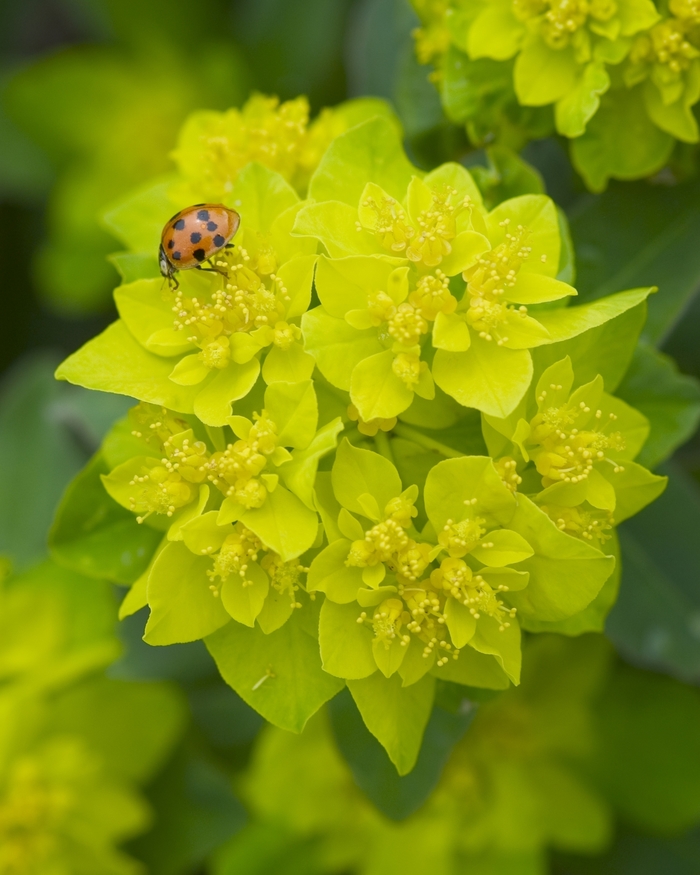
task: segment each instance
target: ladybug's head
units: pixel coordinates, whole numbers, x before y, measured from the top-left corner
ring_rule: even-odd
[[[159,247],[159,266],[162,276],[170,280],[173,276],[175,269],[170,262],[162,245]]]

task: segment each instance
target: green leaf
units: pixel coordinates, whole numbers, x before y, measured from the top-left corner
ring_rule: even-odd
[[[636,350],[631,365],[617,391],[618,395],[646,416],[651,428],[650,435],[636,460],[645,467],[654,468],[695,432],[700,421],[700,385],[696,379],[680,374],[673,360],[643,343]]]
[[[202,638],[231,621],[219,598],[214,597],[210,588],[211,581],[206,572],[211,569],[212,562],[210,557],[195,556],[182,542],[170,542],[157,557],[149,576],[147,590],[148,601],[151,611],[144,635],[146,642],[153,645],[164,645],[192,641]]]
[[[300,615],[309,608],[293,611],[289,620],[278,630],[266,635],[257,627],[251,629],[232,622],[207,638],[205,642],[224,680],[253,708],[274,725],[292,732],[301,732],[308,719],[327,701],[344,687],[343,681],[333,677],[322,670],[317,641],[306,630],[304,619]]]
[[[144,401],[164,406],[176,412],[192,413],[194,409],[194,398],[198,391],[198,387],[181,387],[168,379],[173,366],[172,360],[152,354],[139,344],[120,319],[66,359],[57,369],[55,378],[88,388],[129,396]]]
[[[137,252],[147,252],[157,253],[164,225],[177,209],[169,195],[173,180],[169,179],[152,182],[132,193],[128,197],[105,212],[102,217],[102,221],[109,231],[130,249]]]
[[[39,356],[18,362],[4,380],[0,400],[0,453],[3,461],[0,465],[0,551],[24,567],[45,556],[46,539],[54,509],[66,484],[86,460],[71,432],[77,418],[70,405],[70,397],[77,391],[56,384],[51,375],[55,363],[50,357]]]
[[[341,319],[333,317],[320,306],[304,314],[302,324],[306,350],[313,355],[322,374],[332,385],[349,391],[351,383],[351,375],[355,366],[364,359],[377,353],[382,352],[383,348],[377,337],[377,329],[357,330]]]
[[[516,18],[509,4],[505,3],[491,3],[482,6],[469,29],[466,47],[471,58],[476,59],[484,57],[502,61],[513,57],[521,47],[526,32],[523,23]]]
[[[136,522],[134,515],[120,506],[107,493],[100,478],[109,472],[101,454],[97,454],[69,485],[58,508],[49,537],[49,548],[56,561],[89,577],[102,578],[130,585],[144,572],[162,537],[160,532]]]
[[[348,687],[366,726],[382,745],[400,775],[405,775],[413,769],[419,753],[424,733],[433,705],[435,680],[429,676],[408,687],[402,687],[400,678],[396,675],[388,679],[378,672],[369,678],[348,681]]]
[[[515,408],[527,390],[532,377],[532,360],[529,351],[507,349],[473,335],[470,348],[465,352],[448,352],[437,349],[432,368],[433,377],[438,386],[465,407],[472,407],[501,418],[508,416]]]
[[[351,400],[358,410],[362,419],[367,422],[376,419],[389,419],[398,415],[409,407],[413,398],[413,392],[394,372],[392,367],[395,355],[390,349],[362,359],[353,369],[351,378],[350,391]]]
[[[402,200],[412,175],[420,175],[405,156],[397,126],[385,118],[376,117],[358,125],[335,139],[326,152],[313,175],[309,185],[309,197],[316,201],[340,201],[357,209],[364,186],[369,182],[374,182],[398,200]]]
[[[512,682],[516,685],[520,683],[521,655],[521,643],[520,629],[516,621],[511,621],[510,625],[500,632],[498,620],[488,616],[482,616],[476,624],[476,630],[469,642],[470,647],[485,655],[492,655]]]
[[[406,259],[375,256],[355,256],[331,259],[321,256],[318,262],[315,278],[316,289],[321,303],[326,311],[336,318],[343,318],[349,310],[363,310],[367,308],[369,295],[378,291],[390,292],[390,275],[399,267],[406,264]]]
[[[457,660],[451,659],[441,667],[434,666],[431,673],[437,678],[457,684],[482,689],[504,690],[510,686],[509,679],[497,661],[493,656],[480,653],[471,647],[467,647],[461,650]]]
[[[373,235],[366,231],[357,229],[357,208],[336,200],[330,200],[318,203],[312,202],[302,207],[297,215],[292,232],[295,236],[316,238],[322,242],[331,258],[339,258],[354,255],[370,255],[383,253],[383,249]]]
[[[162,683],[145,682],[136,683],[97,676],[62,693],[51,709],[51,730],[59,734],[78,735],[88,743],[91,750],[102,758],[105,769],[110,775],[141,782],[152,778],[168,758],[186,724],[186,707],[181,693],[175,688]]]
[[[597,60],[587,64],[574,88],[557,102],[555,109],[555,118],[557,131],[561,134],[572,139],[583,134],[587,124],[597,111],[600,105],[600,95],[606,92],[610,86],[610,78],[603,63]]]
[[[492,209],[504,200],[526,194],[543,194],[545,190],[544,183],[539,172],[511,149],[503,145],[496,145],[485,148],[486,166],[477,165],[471,166],[470,170],[482,193],[486,209]]]
[[[280,382],[269,383],[265,393],[265,408],[277,429],[277,438],[279,446],[303,448],[307,447],[315,435],[318,421],[318,406],[312,381],[308,380],[300,383]]]
[[[269,580],[267,576],[257,563],[251,562],[247,567],[245,580],[237,574],[230,575],[222,584],[220,588],[220,596],[222,604],[230,616],[237,622],[249,627],[254,627],[256,619],[261,612],[269,591]]]
[[[114,297],[120,317],[134,337],[149,351],[161,356],[177,356],[194,349],[194,344],[187,340],[183,331],[177,331],[173,328],[172,293],[162,277],[158,279],[140,279],[128,284],[120,286],[114,291]],[[207,276],[203,281],[188,283],[205,292],[212,284]]]
[[[300,343],[294,343],[289,349],[283,350],[276,346],[270,348],[264,360],[262,368],[262,374],[264,381],[268,384],[275,382],[302,382],[310,378],[315,368],[315,362],[312,356],[305,352]]]
[[[606,632],[620,652],[632,661],[673,675],[687,682],[693,682],[700,670],[700,640],[697,633],[700,615],[700,603],[696,583],[700,574],[700,549],[696,533],[700,509],[700,495],[696,483],[675,464],[667,462],[661,469],[670,477],[667,490],[659,499],[637,516],[627,521],[619,530],[622,553],[622,582],[618,599],[608,618]]]
[[[307,579],[307,588],[308,592],[319,591],[325,593],[328,598],[335,603],[344,604],[356,601],[358,589],[362,586],[362,568],[345,565],[351,545],[350,540],[339,538],[331,543],[318,554],[311,563]]]
[[[477,621],[469,609],[454,598],[448,598],[444,610],[445,621],[454,647],[460,650],[466,646],[474,635],[476,629]]]
[[[605,543],[604,548],[606,554],[613,555],[616,560],[615,569],[591,603],[581,611],[565,619],[551,622],[528,618],[522,623],[523,628],[532,632],[551,632],[571,636],[576,636],[591,632],[603,633],[605,627],[606,619],[617,598],[621,579],[621,570],[620,547],[617,534],[614,529],[611,534],[611,540]]]
[[[566,618],[584,609],[595,597],[613,571],[615,563],[614,557],[605,555],[587,544],[560,531],[550,519],[526,497],[521,495],[518,500],[518,506],[509,527],[520,533],[536,552],[532,557],[518,564],[517,570],[530,572],[529,585],[522,591],[509,593],[508,601],[518,610],[518,617],[552,621]]]
[[[350,694],[344,690],[330,702],[329,709],[332,729],[339,749],[351,770],[355,782],[377,808],[390,819],[400,821],[417,811],[428,798],[435,786],[454,746],[465,733],[476,712],[476,707],[464,698],[458,713],[451,713],[437,706],[433,709],[426,728],[421,749],[414,769],[407,775],[399,776],[383,748],[366,728]]]
[[[156,252],[152,251],[144,252],[117,252],[108,256],[108,260],[118,271],[123,283],[127,284],[140,279],[156,279],[161,276]]]
[[[647,303],[644,301],[610,320],[594,328],[589,329],[571,339],[540,347],[533,352],[536,376],[543,369],[566,356],[570,357],[576,376],[577,385],[592,381],[599,373],[603,378],[607,391],[614,392],[627,370],[636,348],[638,338],[646,319]]]
[[[316,508],[313,496],[316,481],[318,464],[323,457],[335,450],[339,433],[343,430],[343,424],[340,418],[336,418],[318,431],[309,445],[303,450],[299,450],[293,454],[293,458],[279,469],[280,477],[288,488],[303,501],[306,506],[312,510]]]
[[[337,604],[326,598],[321,608],[319,624],[319,645],[324,670],[334,676],[347,679],[362,679],[378,672],[372,646],[374,638],[373,632],[364,623],[357,623],[362,609],[355,601],[345,604]]]
[[[637,306],[649,296],[655,289],[651,287],[625,291],[582,305],[540,312],[536,315],[538,319],[550,333],[551,339],[549,344],[567,340],[604,324]]]
[[[231,363],[224,369],[216,372],[198,392],[194,398],[193,411],[201,421],[210,426],[221,427],[227,424],[227,419],[231,415],[233,402],[246,396],[256,383],[260,370],[260,362],[254,358],[244,364]]]
[[[230,202],[240,214],[245,228],[262,234],[269,233],[276,218],[283,212],[297,203],[299,198],[292,186],[279,173],[255,161],[244,166],[236,178]]]
[[[334,492],[339,502],[350,511],[365,516],[365,508],[360,500],[361,495],[368,494],[375,499],[382,513],[388,502],[402,493],[401,480],[393,464],[378,453],[353,447],[345,438],[338,448],[332,471],[332,480]]]
[[[611,466],[602,466],[601,473],[615,489],[616,500],[614,515],[616,523],[620,523],[637,513],[661,495],[667,485],[667,478],[653,474],[637,463],[625,460],[622,471],[615,473]]]
[[[491,531],[481,540],[471,552],[476,559],[487,566],[499,568],[508,565],[514,564],[528,558],[533,555],[533,549],[523,537],[516,532],[505,529]]]
[[[688,179],[683,185],[667,187],[650,186],[645,182],[612,185],[609,191],[581,206],[571,220],[572,235],[578,251],[586,256],[579,259],[578,286],[580,295],[585,299],[597,298],[623,288],[658,285],[661,292],[649,299],[649,318],[643,335],[654,344],[662,343],[682,317],[700,282],[700,253],[694,243],[700,236],[700,217],[697,210],[700,183]]]
[[[599,789],[610,799],[627,822],[653,834],[678,835],[696,823],[700,810],[696,789],[700,776],[700,742],[694,728],[700,716],[700,707],[696,691],[675,681],[619,664],[595,707],[595,724],[600,739],[596,759],[588,766]],[[692,872],[692,863],[687,867],[657,868],[657,872]]]
[[[600,107],[589,123],[585,133],[571,142],[571,154],[572,162],[592,191],[599,192],[605,190],[609,178],[629,180],[651,176],[665,164],[672,150],[674,141],[672,137],[658,128],[648,116],[643,95],[643,85],[632,89],[614,88],[601,97]]]
[[[539,36],[532,35],[525,43],[516,60],[514,71],[514,86],[520,103],[526,106],[543,106],[554,102],[570,93],[576,86],[579,67],[575,59],[573,47],[569,46],[559,49],[553,49]]]
[[[456,523],[465,519],[472,513],[465,503],[476,499],[476,515],[485,519],[486,525],[509,525],[516,507],[516,501],[513,495],[502,482],[496,471],[490,458],[483,456],[470,456],[442,461],[430,469],[425,483],[424,496],[426,511],[435,530],[440,533],[449,518]]]
[[[268,495],[262,507],[245,511],[240,520],[256,534],[265,545],[279,554],[283,561],[288,561],[301,555],[313,545],[318,531],[318,517],[294,495],[279,484],[276,489]]]

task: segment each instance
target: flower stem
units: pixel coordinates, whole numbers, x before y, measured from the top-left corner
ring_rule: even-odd
[[[412,441],[426,449],[435,451],[448,458],[459,458],[464,456],[465,454],[454,449],[427,436],[408,425],[399,422],[395,426],[393,430],[396,435]]]
[[[377,450],[380,454],[386,458],[393,464],[395,464],[393,453],[391,449],[389,438],[385,432],[379,430],[375,436],[374,439]]]

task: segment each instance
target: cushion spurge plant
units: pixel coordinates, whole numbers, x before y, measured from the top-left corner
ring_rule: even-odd
[[[577,307],[572,255],[564,220],[549,197],[529,192],[486,208],[475,180],[463,166],[449,162],[426,174],[408,162],[395,118],[372,102],[353,109],[327,138],[308,180],[279,157],[294,126],[268,124],[265,144],[240,168],[235,150],[226,152],[224,185],[221,150],[203,148],[196,174],[182,156],[222,125],[244,130],[246,116],[198,117],[187,124],[177,153],[182,173],[172,181],[143,190],[109,214],[132,250],[117,257],[127,278],[114,294],[121,319],[59,366],[58,377],[95,389],[126,394],[141,402],[108,435],[100,452],[65,495],[51,536],[56,557],[131,586],[120,611],[123,617],[149,606],[144,640],[157,646],[204,639],[225,680],[269,721],[297,732],[320,706],[347,685],[369,730],[379,739],[402,774],[415,764],[438,680],[471,688],[504,689],[521,678],[521,629],[577,633],[600,628],[616,592],[620,564],[614,526],[657,496],[666,482],[633,461],[648,435],[647,419],[611,394],[626,371],[644,318],[648,289],[627,290]],[[193,200],[204,200],[217,180],[219,197],[242,216],[233,251],[215,258],[216,273],[183,272],[176,292],[154,276],[155,253],[144,255],[186,185]],[[609,39],[614,15],[591,27],[591,41]],[[111,565],[97,554],[108,533],[115,546]],[[84,534],[65,546],[69,523]],[[619,333],[612,352],[596,341]]]

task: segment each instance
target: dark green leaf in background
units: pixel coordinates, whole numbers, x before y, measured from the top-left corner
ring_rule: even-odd
[[[347,761],[355,781],[376,807],[393,820],[400,820],[414,813],[425,801],[436,785],[453,748],[466,731],[477,708],[465,697],[454,714],[437,706],[433,710],[426,728],[422,746],[414,769],[407,775],[399,776],[383,747],[368,730],[349,692],[345,689],[329,703],[329,712],[334,735],[340,751]]]
[[[12,557],[19,567],[24,567],[45,555],[47,534],[54,510],[67,483],[81,468],[113,420],[124,414],[129,402],[122,398],[86,392],[58,384],[53,377],[56,361],[51,354],[38,354],[19,363],[7,376],[0,390],[0,551]]]
[[[621,654],[634,663],[668,673],[685,681],[697,683],[700,679],[700,540],[699,536],[700,494],[695,484],[676,463],[666,463],[658,471],[669,476],[668,487],[662,496],[638,515],[624,523],[618,530],[622,549],[622,581],[618,600],[607,620],[606,633]]]
[[[660,292],[649,300],[649,316],[644,332],[644,337],[656,345],[664,340],[681,317],[700,286],[700,212],[698,208],[700,184],[696,182],[675,186],[655,185],[643,182],[615,183],[602,195],[585,197],[570,211],[571,230],[577,254],[578,286],[581,301],[597,298],[626,288],[657,284]]]

